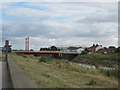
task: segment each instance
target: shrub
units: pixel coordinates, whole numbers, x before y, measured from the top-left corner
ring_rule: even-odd
[[[52,56],[50,55],[46,56],[48,55],[44,55],[39,58],[39,62],[47,62],[51,60],[52,60]]]
[[[27,55],[23,54],[15,54],[22,57],[27,58]]]
[[[117,64],[118,60],[118,55],[116,54],[111,55],[109,54],[88,54],[84,55],[79,55],[75,57],[72,61],[75,62],[87,64],[88,63],[94,65],[96,64],[99,65],[108,67],[113,66]],[[114,63],[114,64],[113,65],[113,63]],[[108,65],[109,65],[110,66],[108,66]]]
[[[87,84],[88,85],[97,85],[97,82],[95,80],[91,79]]]
[[[47,62],[46,58],[44,57],[40,57],[39,60],[39,62]]]
[[[118,78],[118,73],[119,71],[117,69],[113,70],[108,70],[100,69],[99,72],[106,76],[110,77],[110,76]]]

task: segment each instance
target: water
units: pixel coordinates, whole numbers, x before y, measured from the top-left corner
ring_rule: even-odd
[[[97,68],[93,65],[91,65],[79,63],[77,64],[83,67],[91,68],[95,68],[93,69]]]
[[[91,68],[95,69],[97,68],[93,65],[84,64],[80,63],[76,63],[79,65],[83,67]],[[98,67],[106,70],[114,70],[116,68],[104,67]]]

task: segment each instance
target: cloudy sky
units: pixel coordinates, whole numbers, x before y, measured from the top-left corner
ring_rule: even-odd
[[[39,50],[40,47],[48,47],[52,45],[61,46],[90,46],[94,43],[102,44],[104,46],[109,46],[111,45],[118,46],[118,3],[116,2],[64,2],[8,2],[3,2],[1,8],[2,12],[2,16],[0,19],[0,23],[2,26],[2,30],[1,28],[0,33],[2,33],[2,39],[3,41],[7,39],[10,40],[10,44],[11,42],[13,48],[22,49],[24,49],[25,37],[29,36],[30,38],[30,48],[32,48],[35,50]]]

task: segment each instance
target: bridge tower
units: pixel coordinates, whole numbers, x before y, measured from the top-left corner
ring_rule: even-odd
[[[28,37],[26,38],[25,39],[25,51],[29,51],[29,37]]]

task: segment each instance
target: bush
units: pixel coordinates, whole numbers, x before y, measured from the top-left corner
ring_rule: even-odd
[[[98,69],[100,73],[101,73],[106,76],[111,77],[111,76],[114,77],[118,78],[118,74],[120,71],[116,69],[112,70],[99,69]]]
[[[17,54],[15,55],[21,56],[25,58],[27,58],[27,55],[23,54]]]
[[[82,51],[82,54],[88,54],[88,52],[86,51]]]
[[[53,59],[51,55],[46,56],[48,55],[44,55],[45,56],[41,56],[39,59],[39,62],[47,62]]]
[[[87,84],[88,85],[97,85],[97,82],[95,80],[91,79]]]
[[[116,77],[117,79],[118,75],[118,70],[107,70],[105,71],[104,71],[106,76],[110,77],[111,76]]]
[[[88,63],[94,65],[98,65],[99,67],[99,65],[104,66],[108,67],[106,66],[110,67],[107,65],[114,66],[117,64],[118,60],[118,55],[116,54],[111,55],[109,54],[85,54],[87,55],[83,54],[85,55],[79,55],[75,57],[72,61],[74,62],[87,64]],[[114,64],[113,65],[113,63],[114,63]]]

